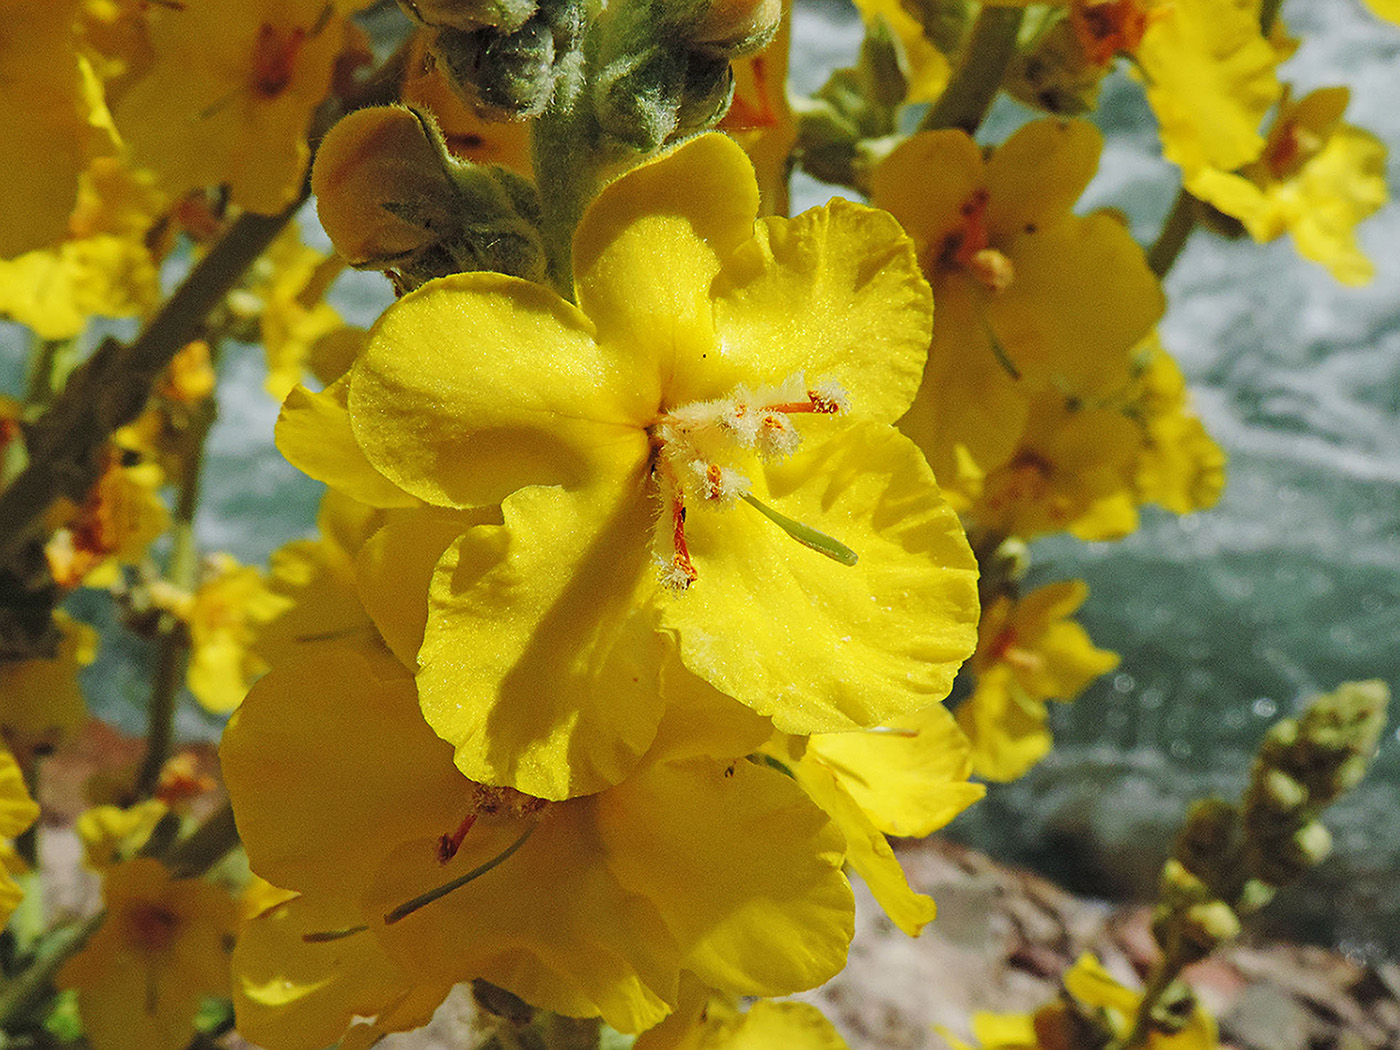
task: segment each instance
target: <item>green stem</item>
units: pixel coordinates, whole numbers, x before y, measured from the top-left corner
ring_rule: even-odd
[[[24,402],[28,412],[37,412],[47,409],[63,386],[73,367],[77,346],[77,339],[50,340],[34,338],[32,345],[32,358]]]
[[[1141,1050],[1147,1046],[1152,1030],[1151,1016],[1158,1000],[1176,980],[1183,967],[1168,958],[1163,958],[1150,977],[1134,1019],[1133,1027],[1122,1043],[1110,1046],[1110,1050]]]
[[[1196,225],[1198,212],[1198,200],[1183,187],[1179,192],[1156,240],[1148,252],[1147,259],[1150,269],[1159,279],[1165,277],[1179,256]]]
[[[106,914],[105,909],[85,920],[56,930],[42,941],[31,964],[0,991],[0,1032],[13,1030],[16,1022],[26,1017],[49,996],[55,975],[67,959],[78,951],[101,926]]]
[[[1024,14],[1024,8],[986,5],[980,11],[972,28],[959,66],[942,94],[919,124],[920,131],[958,128],[972,135],[982,123],[998,91],[1006,70],[1016,52],[1017,37]]]
[[[147,750],[135,786],[139,798],[155,794],[162,769],[171,749],[174,717],[188,654],[188,630],[173,613],[167,612],[161,616],[159,625],[157,667],[148,709]],[[197,584],[198,558],[194,521],[200,495],[205,442],[217,414],[216,400],[210,395],[194,412],[183,436],[181,456],[183,466],[172,524],[172,545],[167,578],[181,592],[192,593]]]

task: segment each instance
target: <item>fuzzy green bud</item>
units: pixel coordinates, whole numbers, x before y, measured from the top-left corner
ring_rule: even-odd
[[[1247,915],[1260,910],[1273,900],[1277,892],[1277,888],[1256,878],[1247,879],[1238,897],[1236,908],[1238,914]]]
[[[1197,1003],[1194,993],[1183,981],[1177,980],[1172,982],[1153,1003],[1149,1015],[1153,1029],[1168,1035],[1173,1035],[1182,1031],[1191,1020],[1197,1009]]]
[[[771,41],[779,26],[782,15],[782,0],[696,0],[674,15],[676,27],[685,47],[707,57],[727,61],[759,52]]]
[[[1220,945],[1234,939],[1240,934],[1241,925],[1233,909],[1223,901],[1219,899],[1194,905],[1186,911],[1182,931],[1201,951],[1202,955],[1208,954]]]
[[[600,126],[612,138],[638,151],[647,152],[657,149],[678,128],[678,116],[686,75],[686,56],[684,52],[664,45],[654,45],[614,60],[599,75],[595,89],[595,112]]]
[[[470,31],[485,27],[494,27],[508,32],[519,28],[537,11],[536,0],[399,0],[400,6],[416,23],[433,28],[450,28],[462,31]]]

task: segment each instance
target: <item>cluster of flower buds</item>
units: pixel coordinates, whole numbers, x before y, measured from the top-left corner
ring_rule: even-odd
[[[1318,818],[1321,810],[1361,781],[1385,724],[1388,692],[1383,682],[1346,683],[1334,692],[1317,698],[1301,717],[1283,720],[1270,730],[1252,767],[1251,780],[1239,808],[1216,798],[1204,800],[1192,806],[1171,858],[1164,867],[1153,929],[1166,955],[1188,964],[1239,934],[1241,917],[1266,905],[1278,888],[1295,881],[1329,854],[1331,837]]]
[[[557,83],[567,68],[581,59],[583,5],[574,0],[404,0],[400,3],[414,20],[434,30],[431,53],[458,92],[485,117],[496,120],[518,120],[540,115],[553,99]]]
[[[595,85],[593,103],[599,124],[610,137],[640,151],[651,151],[670,139],[698,132],[714,124],[726,113],[734,90],[730,61],[758,52],[774,37],[782,17],[780,0],[688,0],[675,4],[639,4],[620,8],[605,30],[604,65]]]
[[[530,181],[505,167],[460,161],[451,154],[433,118],[410,108],[393,106],[357,110],[338,123],[325,138],[317,156],[312,179],[321,222],[339,253],[355,267],[390,271],[401,293],[435,277],[462,271],[489,270],[536,280],[544,279],[546,257],[539,231],[539,200]]]

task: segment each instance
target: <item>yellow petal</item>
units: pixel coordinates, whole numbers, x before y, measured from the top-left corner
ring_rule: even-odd
[[[1052,741],[1046,726],[1045,702],[1030,699],[1016,683],[1009,667],[999,664],[979,676],[974,693],[957,708],[956,719],[973,744],[973,770],[979,777],[994,781],[1010,781],[1020,776],[1049,752]]]
[[[958,129],[916,133],[904,141],[883,160],[871,177],[871,204],[892,213],[917,243],[929,274],[941,251],[944,237],[960,223],[962,206],[976,190],[984,187],[986,178],[981,151],[971,137]]]
[[[651,741],[663,709],[656,689],[663,646],[647,599],[658,587],[650,540],[655,514],[645,475],[638,469],[576,493],[556,488],[524,488],[502,503],[505,525],[471,528],[441,557],[433,580],[418,682],[423,713],[436,732],[457,748],[457,766],[473,780],[510,786],[540,797],[558,799],[597,791],[624,778]]]
[[[279,450],[298,469],[362,503],[379,507],[415,506],[419,501],[380,474],[369,461],[354,438],[346,405],[349,384],[343,379],[317,394],[301,386],[295,387],[287,397],[277,421],[276,440]]]
[[[950,712],[938,704],[893,722],[888,732],[876,731],[816,735],[808,741],[807,755],[825,765],[883,833],[905,837],[922,837],[943,826],[985,793],[983,786],[966,783],[971,770],[971,746]]]
[[[755,495],[782,513],[851,547],[860,558],[854,566],[837,565],[821,554],[801,546],[753,508],[743,504],[715,513],[700,508],[687,519],[687,533],[699,577],[686,593],[663,605],[663,625],[676,632],[685,666],[773,720],[780,730],[801,734],[875,725],[924,707],[946,695],[958,666],[972,647],[976,605],[975,568],[958,520],[942,499],[918,450],[893,429],[875,423],[842,428],[784,461],[763,465],[755,481]]]
[[[553,292],[530,282],[497,274],[467,273],[432,281],[393,304],[372,329],[365,350],[349,373],[349,414],[355,438],[377,470],[401,488],[429,502],[452,507],[492,504],[525,485],[584,486],[596,469],[597,454],[610,458],[621,445],[634,450],[638,462],[645,458],[646,439],[639,426],[651,422],[660,399],[658,388],[650,387],[627,352],[605,349],[594,342],[591,321]]]
[[[574,235],[573,254],[577,302],[598,327],[599,339],[647,366],[629,382],[644,387],[649,381],[645,373],[656,368],[669,384],[679,362],[695,362],[714,349],[709,288],[722,260],[752,235],[759,195],[751,164],[739,146],[723,135],[703,135],[631,171],[603,190],[588,207]]]
[[[654,901],[681,950],[685,966],[709,984],[742,994],[780,995],[815,986],[841,970],[853,928],[853,899],[841,870],[843,838],[788,776],[741,759],[730,766],[705,758],[653,764],[598,799],[599,829],[608,850],[608,864],[624,885]]]
[[[421,721],[412,679],[390,659],[370,649],[342,647],[317,649],[269,673],[256,684],[225,730],[220,752],[223,771],[253,870],[279,886],[352,896],[398,839],[388,835],[438,835],[455,827],[464,814],[464,783],[450,761],[450,749]]]
[[[715,322],[720,344],[717,360],[707,360],[702,387],[686,389],[680,376],[667,393],[673,402],[698,401],[720,396],[737,383],[775,385],[800,372],[810,388],[819,382],[837,382],[850,396],[850,415],[891,423],[906,411],[919,384],[930,335],[932,302],[912,244],[886,213],[838,199],[791,220],[772,218],[759,223],[752,238],[727,259],[713,286]]]
[[[1019,232],[1031,232],[1027,226],[1042,227],[1066,217],[1097,171],[1103,135],[1088,121],[1043,119],[1025,124],[994,150],[986,166],[986,186],[989,193],[987,225],[996,235],[1009,236]]]

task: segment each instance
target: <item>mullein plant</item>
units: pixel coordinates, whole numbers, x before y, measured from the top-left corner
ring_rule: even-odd
[[[770,1000],[821,984],[842,969],[854,923],[850,871],[911,937],[937,912],[905,877],[891,840],[932,834],[983,794],[980,782],[1018,778],[1052,747],[1046,702],[1067,701],[1117,664],[1072,618],[1089,596],[1081,580],[1028,585],[1027,540],[1056,532],[1103,541],[1130,534],[1147,504],[1185,515],[1218,499],[1225,468],[1154,328],[1166,305],[1160,281],[1193,228],[1293,243],[1344,283],[1369,279],[1354,227],[1384,201],[1382,144],[1346,122],[1344,88],[1295,96],[1276,69],[1292,47],[1272,2],[1123,0],[1030,5],[863,0],[860,58],[807,100],[787,91],[791,10],[779,0],[401,0],[401,18],[357,0],[9,3],[15,29],[0,39],[0,135],[21,176],[0,204],[0,313],[30,329],[32,354],[23,396],[0,401],[0,729],[6,738],[3,906],[15,914],[0,946],[0,1028],[7,1037],[176,1050],[233,1028],[271,1050],[363,1045],[425,1023],[456,984],[471,987],[481,1047],[843,1047],[813,1007]],[[1213,1029],[1176,978],[1326,847],[1316,812],[1359,776],[1379,724],[1379,694],[1363,685],[1270,736],[1242,807],[1202,804],[1168,865],[1157,929],[1164,959],[1143,993],[1120,987],[1090,959],[1068,972],[1051,1043],[1027,1020],[978,1021],[984,1045],[1105,1046],[1207,1046]],[[46,919],[34,821],[46,755],[77,737],[86,717],[78,677],[98,638],[59,606],[78,587],[110,593],[121,624],[153,650],[145,758],[94,780],[78,830],[106,905],[89,917]],[[280,548],[264,570],[200,548],[195,531],[220,358],[261,343],[285,458],[327,487],[314,536]],[[1140,246],[1114,211],[1075,212],[1104,144],[1088,122],[1101,79],[1121,63],[1140,79],[1183,187],[1156,244]],[[173,739],[184,693],[229,720],[220,751],[229,807]],[[346,268],[383,272],[396,299],[368,331],[346,324],[325,296]],[[856,195],[789,218],[787,180],[797,166]],[[978,135],[989,104],[1002,90],[1041,112],[999,143]],[[293,217],[311,194],[333,254],[305,244]],[[126,319],[140,334],[96,341],[93,318]]]

